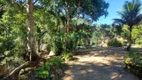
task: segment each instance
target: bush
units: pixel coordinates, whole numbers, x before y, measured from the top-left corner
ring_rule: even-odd
[[[59,68],[60,70],[63,66],[63,59],[62,61],[60,57],[55,57],[51,59],[47,61],[46,61],[44,65],[38,67],[35,73],[35,75],[37,78],[44,79],[48,79],[52,77],[53,76],[50,76],[54,74],[55,75],[56,74],[57,77],[60,73],[61,75]],[[55,76],[54,76],[54,77],[55,77]]]
[[[142,53],[130,53],[129,55],[124,57],[126,66],[125,65],[125,69],[126,69],[130,72],[131,72],[136,75],[140,77],[141,77],[142,73]]]
[[[71,57],[72,59],[73,54],[70,52],[63,52],[62,56],[62,60],[66,61],[70,59]]]
[[[123,45],[121,41],[116,39],[108,41],[107,45],[110,46],[117,47],[121,47]]]
[[[59,54],[60,56],[63,50],[63,43],[61,39],[60,38],[56,38],[56,39],[53,43],[51,47],[51,51],[52,50],[56,53],[57,57]]]

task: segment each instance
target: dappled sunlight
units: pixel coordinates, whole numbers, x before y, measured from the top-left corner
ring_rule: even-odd
[[[86,74],[88,72],[84,70],[83,70],[79,72],[82,74]]]
[[[73,77],[75,77],[70,75],[68,76],[63,77],[63,80],[73,80]]]
[[[115,72],[111,74],[111,80],[114,80],[122,77],[123,76],[118,74],[118,73]]]
[[[141,60],[142,46],[142,0],[119,0],[119,5],[117,0],[0,0],[0,80],[137,80],[137,77],[141,76],[142,70],[142,58]],[[132,75],[131,72],[135,74],[136,76]],[[128,72],[124,70],[130,71]],[[118,15],[115,14],[118,13]]]
[[[64,80],[64,78],[67,80],[73,80],[74,75],[73,74],[71,70],[66,70],[65,73],[65,77],[64,75],[63,80]]]
[[[86,70],[89,72],[93,72],[95,70],[91,69]]]
[[[67,63],[69,64],[67,65],[86,65],[86,63],[84,63],[77,61],[76,62],[71,61]]]
[[[92,69],[88,69],[86,70],[81,70],[80,72],[81,74],[85,74],[90,73],[95,71]]]
[[[86,55],[84,51],[82,55],[82,53],[80,53],[81,55],[78,54],[74,56],[79,59],[74,61],[69,61],[68,64],[69,65],[68,69],[64,72],[65,74],[65,76],[61,79],[66,80],[137,80],[136,77],[127,72],[123,69],[124,65],[124,63],[123,56],[128,54],[124,51],[123,52],[123,48],[104,48],[102,49],[94,51],[96,50],[94,50],[86,51]],[[122,53],[119,53],[120,52]],[[115,54],[117,55],[114,55]]]

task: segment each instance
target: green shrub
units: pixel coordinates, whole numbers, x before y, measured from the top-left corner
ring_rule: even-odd
[[[36,73],[35,71],[35,76],[41,78],[45,79],[45,78],[49,77],[49,71],[45,66],[45,65],[38,67]],[[50,70],[50,66],[48,66],[49,68]]]
[[[131,72],[136,75],[140,77],[142,74],[142,53],[130,53],[129,55],[124,57],[126,66],[125,65],[125,69],[126,69],[130,72]]]
[[[107,45],[110,46],[117,47],[121,47],[123,45],[121,41],[116,39],[114,39],[109,41],[108,41]]]
[[[53,50],[56,54],[57,55],[61,55],[61,54],[63,50],[63,42],[60,37],[56,37],[51,46],[51,50]]]
[[[66,60],[65,61],[72,57],[74,55],[70,52],[64,52],[62,55],[62,60]]]
[[[63,59],[62,61],[61,57],[55,57],[49,60],[45,63],[45,66],[49,66],[47,65],[53,66],[58,68],[62,68],[63,64]]]
[[[63,64],[63,59],[62,61],[60,57],[55,57],[45,62],[45,64],[37,68],[36,73],[35,71],[35,75],[37,78],[44,79],[50,78],[52,76],[50,76],[53,71],[57,73],[58,73],[58,69],[61,69],[62,68],[64,63]]]
[[[64,43],[66,43],[65,46],[65,51],[70,52],[74,51],[77,47],[78,37],[78,33],[69,33],[67,36],[66,42]]]

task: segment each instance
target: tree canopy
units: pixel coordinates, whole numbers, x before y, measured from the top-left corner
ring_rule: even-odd
[[[142,20],[142,15],[140,14],[141,8],[141,4],[139,0],[133,0],[130,2],[131,1],[126,1],[124,5],[123,6],[123,10],[118,12],[119,16],[120,14],[121,19],[114,19],[114,23],[123,24],[127,24],[129,27],[130,35],[129,40],[130,46],[128,47],[131,47],[132,42],[132,38],[131,34],[133,26],[140,23]]]
[[[85,46],[90,44],[90,41],[89,41],[92,36],[91,35],[93,32],[92,27],[92,21],[97,21],[99,17],[104,16],[102,15],[107,16],[108,12],[107,11],[108,6],[109,8],[109,4],[103,0],[0,0],[0,34],[0,50],[1,48],[0,54],[4,57],[1,61],[0,65],[6,64],[10,66],[11,64],[12,68],[8,71],[14,70],[10,73],[10,72],[6,75],[10,76],[14,74],[18,76],[17,72],[19,72],[21,68],[24,68],[28,66],[35,66],[35,62],[38,66],[38,62],[47,60],[48,57],[45,58],[45,56],[40,56],[44,53],[47,53],[47,55],[50,51],[54,51],[55,55],[65,56],[62,58],[66,59],[66,57],[70,56],[78,47],[79,46]],[[45,50],[41,49],[45,44]],[[14,68],[22,64],[24,64],[18,68]],[[26,61],[30,61],[31,62],[26,62]]]

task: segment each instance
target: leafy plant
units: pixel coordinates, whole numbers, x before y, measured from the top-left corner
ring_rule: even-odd
[[[142,74],[142,53],[130,53],[129,55],[124,57],[126,66],[125,65],[125,69],[126,69],[130,72],[131,72],[136,75],[140,77]]]
[[[66,61],[67,60],[74,55],[70,52],[64,52],[62,55],[62,59]]]
[[[47,78],[49,75],[49,71],[44,67],[46,66],[42,66],[38,67],[38,68],[35,74],[36,77],[45,78]],[[48,65],[48,67],[49,67],[49,66]]]
[[[116,39],[112,40],[111,39],[108,43],[107,42],[108,46],[121,47],[123,45],[122,42]]]
[[[45,63],[46,67],[48,65],[53,66],[58,68],[62,68],[63,62],[63,60],[61,60],[61,57],[53,57],[55,58],[51,59]]]
[[[64,63],[63,64],[63,59],[62,61],[60,57],[55,57],[45,62],[45,64],[37,68],[36,73],[35,71],[35,76],[39,78],[45,79],[50,77],[52,76],[50,76],[53,71],[57,72],[58,69],[62,68]]]

